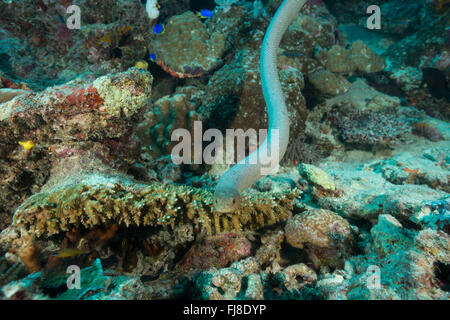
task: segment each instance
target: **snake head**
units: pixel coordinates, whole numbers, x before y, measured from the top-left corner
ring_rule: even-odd
[[[240,206],[240,202],[241,198],[239,193],[237,190],[230,188],[224,189],[216,189],[213,200],[214,206],[216,212],[224,213],[228,213],[233,212],[238,210]]]

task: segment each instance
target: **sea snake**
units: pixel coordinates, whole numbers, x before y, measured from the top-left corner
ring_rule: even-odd
[[[268,114],[269,122],[267,137],[257,150],[253,152],[248,156],[240,161],[223,174],[216,187],[213,200],[216,212],[223,213],[236,211],[240,206],[240,193],[249,187],[263,176],[263,164],[270,163],[270,167],[273,169],[277,167],[285,152],[289,141],[289,118],[278,74],[276,59],[277,50],[283,35],[291,23],[297,16],[301,8],[305,4],[306,0],[284,0],[271,22],[266,32],[261,49],[260,62],[260,68],[262,88]],[[272,149],[270,147],[273,139],[273,129],[278,129],[278,141],[273,140],[273,144],[278,147],[276,151],[271,154],[267,155],[267,151]]]

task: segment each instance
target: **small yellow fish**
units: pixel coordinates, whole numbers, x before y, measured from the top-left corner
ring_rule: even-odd
[[[52,255],[60,258],[67,258],[72,257],[83,254],[87,253],[89,253],[85,251],[80,249],[72,248],[66,248],[60,250],[54,254]]]
[[[136,68],[146,70],[148,69],[148,63],[145,61],[138,61],[135,66]]]
[[[27,141],[19,141],[18,144],[22,146],[25,150],[31,150],[35,145],[33,141],[29,140]]]

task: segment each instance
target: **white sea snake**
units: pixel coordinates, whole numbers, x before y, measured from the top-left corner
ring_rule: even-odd
[[[215,211],[221,213],[236,211],[240,206],[240,193],[249,187],[263,176],[263,164],[270,163],[270,168],[275,168],[284,155],[289,141],[289,119],[280,81],[278,76],[277,61],[277,50],[281,41],[282,37],[289,26],[296,17],[307,0],[284,0],[271,22],[266,32],[261,49],[260,62],[260,68],[262,88],[268,114],[269,123],[267,137],[259,148],[240,161],[223,174],[216,187],[213,200],[214,202]],[[278,147],[276,151],[271,154],[267,155],[267,151],[270,150],[271,142]],[[278,144],[274,139],[273,129],[278,129]]]

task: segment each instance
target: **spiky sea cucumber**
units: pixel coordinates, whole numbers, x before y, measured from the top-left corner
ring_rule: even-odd
[[[214,204],[217,212],[232,212],[238,210],[240,203],[240,193],[249,187],[255,182],[261,178],[264,166],[262,165],[269,163],[273,169],[277,167],[287,148],[289,137],[289,117],[278,74],[276,60],[276,53],[283,35],[291,23],[296,17],[307,0],[285,0],[277,11],[269,26],[264,39],[261,50],[260,69],[262,87],[267,109],[269,121],[269,125],[267,137],[257,150],[253,152],[247,157],[243,159],[223,174],[216,187],[214,195]],[[276,154],[268,155],[267,150],[271,151],[272,141],[275,137],[272,137],[273,130],[278,130],[279,141],[274,141],[277,147]],[[272,161],[277,157],[278,161]]]

